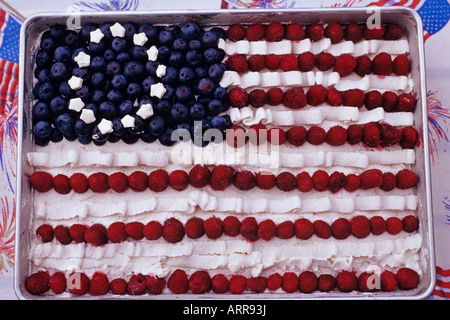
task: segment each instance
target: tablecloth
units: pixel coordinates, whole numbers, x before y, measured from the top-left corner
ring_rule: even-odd
[[[432,188],[436,259],[436,287],[429,299],[450,299],[450,187],[448,181],[450,177],[450,89],[450,27],[448,23],[450,17],[450,3],[446,0],[322,0],[318,1],[296,0],[193,0],[185,1],[179,0],[151,1],[137,0],[70,0],[46,1],[8,0],[0,2],[0,224],[0,299],[17,299],[13,286],[15,225],[15,192],[17,144],[19,35],[21,25],[24,19],[37,12],[58,11],[91,11],[203,9],[280,8],[335,7],[387,6],[407,6],[417,11],[422,18],[425,34],[425,53],[430,150],[431,154]]]

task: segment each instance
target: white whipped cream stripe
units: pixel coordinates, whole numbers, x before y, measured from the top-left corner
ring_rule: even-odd
[[[233,239],[227,236],[223,236],[213,242],[199,239],[195,240],[189,239],[175,244],[152,242],[126,242],[98,247],[87,244],[73,244],[65,245],[53,243],[32,243],[29,256],[36,267],[64,271],[76,269],[83,270],[104,271],[111,276],[111,269],[127,277],[133,273],[154,274],[160,277],[168,276],[175,268],[188,269],[202,269],[214,273],[214,271],[224,271],[229,274],[234,274],[247,272],[253,276],[266,275],[278,268],[286,270],[287,265],[292,266],[287,270],[309,270],[316,271],[326,269],[334,270],[338,269],[353,270],[358,267],[364,272],[369,265],[390,269],[407,266],[421,273],[417,255],[423,241],[419,233],[405,236],[375,236],[371,235],[364,239],[349,239],[332,242],[316,237],[303,241],[293,238],[287,240],[277,239],[270,241],[259,240],[254,242]]]

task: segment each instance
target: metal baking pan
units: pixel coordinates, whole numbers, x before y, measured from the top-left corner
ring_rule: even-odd
[[[33,216],[33,195],[29,181],[29,177],[34,169],[27,163],[26,153],[35,149],[31,133],[31,116],[34,57],[37,47],[36,39],[52,24],[101,23],[109,21],[145,23],[178,25],[189,19],[193,19],[204,25],[223,25],[279,22],[286,23],[294,21],[302,24],[317,23],[327,24],[333,22],[343,23],[354,22],[366,23],[375,10],[379,10],[382,23],[396,22],[403,26],[410,45],[410,56],[413,67],[411,73],[415,86],[418,101],[414,116],[415,126],[421,135],[421,145],[416,148],[416,161],[414,171],[418,174],[419,182],[417,189],[419,227],[423,245],[420,257],[423,268],[423,275],[419,285],[415,290],[403,291],[399,290],[390,293],[380,292],[365,294],[360,292],[346,293],[339,292],[304,294],[299,292],[290,294],[275,293],[265,294],[241,294],[239,299],[424,299],[433,292],[435,284],[435,263],[429,155],[427,119],[426,92],[422,22],[416,11],[403,7],[372,7],[368,8],[327,8],[305,9],[257,10],[173,11],[143,11],[114,13],[106,12],[58,12],[37,14],[30,17],[24,22],[21,31],[20,47],[19,128],[17,169],[16,242],[14,285],[17,296],[21,299],[46,299],[46,297],[32,296],[24,289],[24,281],[30,270],[28,254],[33,233],[30,229],[30,222]],[[226,294],[181,295],[169,294],[149,295],[119,297],[130,299],[234,299],[236,295]],[[65,295],[52,296],[52,298],[61,299],[76,298]],[[113,298],[110,294],[102,297],[103,299]],[[92,297],[84,295],[83,299]]]

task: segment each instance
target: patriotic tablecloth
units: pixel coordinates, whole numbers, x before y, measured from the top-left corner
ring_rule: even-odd
[[[315,1],[299,0],[191,0],[187,1],[175,0],[156,1],[152,0],[87,0],[83,1],[69,0],[46,1],[8,0],[0,2],[0,211],[0,300],[17,299],[13,286],[15,225],[15,193],[17,145],[18,83],[19,32],[24,19],[37,12],[57,11],[91,11],[204,9],[277,8],[305,8],[314,6],[334,7],[391,6],[407,6],[417,11],[422,18],[425,34],[426,69],[428,114],[432,167],[432,183],[437,275],[435,290],[428,299],[450,299],[450,186],[448,182],[450,174],[450,89],[450,31],[450,5],[448,0],[319,0]]]

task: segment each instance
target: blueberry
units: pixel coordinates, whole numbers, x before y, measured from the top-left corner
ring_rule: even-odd
[[[134,135],[128,131],[121,135],[121,139],[124,143],[128,144],[132,144],[136,143],[139,139],[141,135]]]
[[[161,64],[157,61],[147,61],[145,65],[145,69],[147,73],[149,73],[152,77],[156,77],[156,71],[158,67]]]
[[[115,75],[114,75],[111,81],[111,87],[116,90],[121,91],[125,90],[127,86],[127,81],[126,77],[122,74],[117,74]]]
[[[106,75],[110,77],[112,77],[117,74],[120,74],[122,71],[122,67],[120,63],[116,61],[110,61],[112,62],[108,62],[106,66]]]
[[[158,136],[162,134],[166,129],[166,123],[165,118],[157,115],[153,115],[149,120],[148,125],[148,132],[155,136]]]
[[[160,45],[164,46],[171,47],[174,40],[174,37],[171,31],[166,29],[164,29],[159,32],[158,38]]]
[[[122,93],[116,90],[111,90],[107,92],[106,96],[108,100],[116,105],[120,105],[124,99]]]
[[[62,141],[64,136],[63,135],[57,128],[53,127],[52,130],[52,132],[49,138],[50,140],[51,141],[55,143]]]
[[[65,28],[61,25],[58,25],[56,24],[50,27],[50,34],[53,39],[57,41],[61,41],[61,40],[64,36],[65,32]]]
[[[223,87],[219,86],[217,87],[216,87],[214,91],[213,96],[216,99],[218,99],[223,101],[227,99],[228,97],[227,89]]]
[[[115,60],[117,56],[115,52],[111,49],[106,49],[103,54],[103,59],[104,57],[105,61],[109,62]]]
[[[220,38],[225,39],[227,38],[227,34],[225,30],[220,27],[214,27],[209,31],[215,32],[219,39]]]
[[[116,52],[125,52],[128,46],[126,39],[117,37],[112,40],[111,45],[112,50],[113,50]]]
[[[105,75],[101,72],[97,72],[93,74],[90,81],[91,87],[100,89],[104,89],[106,84],[106,79]]]
[[[49,101],[55,96],[56,92],[54,85],[50,82],[45,82],[43,83],[38,83],[36,87],[37,91],[36,95],[38,99],[42,100],[43,101]]]
[[[192,84],[195,79],[196,75],[193,69],[188,67],[184,67],[180,69],[178,78],[179,82],[188,84]]]
[[[204,118],[206,114],[206,111],[203,105],[199,103],[194,103],[190,108],[190,116],[192,120],[200,120]]]
[[[195,68],[202,65],[203,59],[203,54],[198,50],[191,50],[186,53],[185,62],[186,60],[186,65],[190,67]]]
[[[38,101],[37,103],[33,105],[32,110],[32,118],[33,122],[36,122],[42,120],[47,120],[50,116],[50,109],[48,104],[42,101]]]
[[[126,132],[126,127],[125,129],[122,123],[120,118],[116,118],[112,120],[113,130],[113,135],[120,136]]]
[[[168,46],[161,46],[158,48],[158,52],[157,61],[158,61],[162,63],[167,63],[168,60],[170,55],[171,51]]]
[[[127,88],[126,91],[127,94],[129,98],[133,99],[137,98],[142,95],[143,90],[142,85],[136,82],[131,82],[133,83],[129,83]]]
[[[132,115],[135,121],[134,123],[134,127],[128,128],[128,132],[132,133],[130,134],[138,135],[143,133],[146,129],[146,124],[145,122],[140,116],[136,115]]]
[[[84,85],[84,83],[81,88],[75,91],[76,96],[80,98],[84,101],[87,101],[90,96],[90,90],[88,85]]]
[[[68,103],[66,99],[61,96],[57,96],[51,100],[49,105],[51,110],[54,114],[60,114],[66,111]]]
[[[65,62],[69,62],[72,58],[72,50],[67,46],[63,45],[56,48],[54,52],[54,57],[55,61],[67,63]]]
[[[70,72],[68,68],[65,63],[61,62],[55,62],[52,66],[50,70],[51,78],[55,80],[56,81],[60,81],[67,80],[70,76]]]
[[[215,116],[211,119],[211,123],[212,127],[222,131],[226,129],[227,129],[227,123],[225,119],[221,116]]]
[[[88,68],[73,68],[72,73],[72,75],[83,79],[83,82],[88,81],[89,81],[90,77],[90,72]]]
[[[157,137],[148,132],[145,132],[138,136],[144,142],[148,143],[152,143],[157,140]]]
[[[198,25],[197,23],[190,21],[183,23],[180,29],[181,34],[181,38],[182,37],[187,40],[198,39],[201,33],[201,29]]]
[[[56,46],[56,44],[55,40],[50,37],[46,37],[42,36],[41,38],[40,45],[40,49],[49,52],[53,52]]]
[[[170,65],[176,68],[180,68],[184,63],[185,58],[184,54],[180,51],[172,51],[172,52],[169,57],[168,61],[169,65]]]
[[[177,51],[184,52],[188,50],[188,44],[185,39],[181,38],[178,38],[174,40],[172,45],[172,49]]]
[[[174,67],[170,67],[170,66],[166,68],[166,73],[161,79],[163,83],[172,84],[176,84],[178,81],[179,74],[178,70]]]
[[[215,86],[213,82],[208,78],[202,78],[204,79],[200,79],[197,85],[197,91],[199,95],[207,97],[212,95],[215,89]]]
[[[174,129],[169,127],[159,136],[158,137],[159,142],[163,145],[166,146],[170,146],[174,145],[176,141],[173,141],[172,138],[172,134],[174,130]]]
[[[89,54],[88,50],[84,47],[78,47],[80,48],[76,48],[73,50],[71,58],[72,58],[72,62],[76,63],[75,58],[82,52],[89,55]]]
[[[199,79],[207,77],[207,68],[204,66],[200,66],[196,68],[195,69],[196,77]]]
[[[93,143],[94,142],[104,142],[108,139],[109,135],[110,134],[103,134],[98,127],[98,125],[97,125],[93,127],[92,131],[92,135],[91,135]]]
[[[148,49],[143,46],[133,46],[130,51],[131,57],[136,60],[144,62],[148,61],[148,57],[147,50]]]
[[[166,116],[168,116],[172,107],[172,104],[170,100],[162,99],[155,105],[154,106],[154,111],[155,115]]]
[[[88,45],[88,49],[90,54],[95,55],[103,55],[107,47],[107,43],[106,45],[105,40],[102,39],[101,41],[97,43],[93,42],[89,42]]]
[[[216,63],[218,64],[213,64],[210,66],[209,67],[207,73],[209,78],[215,83],[220,82],[224,73],[226,69],[225,65],[222,63]]]
[[[207,31],[202,34],[200,39],[204,47],[210,48],[216,46],[217,46],[217,44],[219,39],[218,35],[215,32],[211,31]]]
[[[95,104],[99,104],[105,100],[105,95],[104,91],[99,89],[94,89],[96,90],[93,90],[90,96],[91,100],[91,102]]]
[[[82,28],[80,29],[79,33],[81,37],[81,41],[82,40],[87,43],[88,42],[90,41],[90,34],[91,32],[96,30],[98,27],[96,24],[92,23],[86,23],[88,24],[84,24]]]
[[[207,48],[203,53],[204,60],[207,64],[211,65],[212,64],[218,63],[221,61],[221,57],[218,51],[214,48]]]
[[[189,86],[185,85],[181,85],[176,88],[175,96],[177,100],[177,101],[184,102],[191,100],[194,96],[192,90]]]
[[[66,30],[64,38],[64,44],[73,49],[75,49],[79,44],[79,38],[78,33],[72,30]]]
[[[52,63],[52,56],[48,51],[40,50],[36,53],[35,63],[36,62],[36,67],[49,67]]]
[[[113,143],[117,142],[122,139],[121,138],[119,135],[112,134],[111,133],[107,139],[108,142]]]
[[[50,71],[47,69],[36,69],[34,74],[36,79],[40,82],[46,82],[51,81]]]
[[[206,109],[208,114],[213,116],[217,115],[222,112],[223,107],[223,103],[221,100],[217,99],[212,99],[209,104],[208,104]]]
[[[116,59],[119,63],[124,64],[129,61],[131,60],[130,54],[126,52],[121,52],[117,54]]]
[[[201,41],[197,39],[192,39],[194,40],[190,40],[188,46],[190,50],[201,50],[202,48],[202,43]]]
[[[99,108],[97,104],[93,103],[89,103],[85,105],[84,109],[91,110],[93,111],[94,115],[94,117],[98,118],[99,116]]]
[[[157,83],[157,81],[151,76],[147,76],[142,82],[142,89],[146,92],[150,92],[151,86]]]
[[[90,136],[92,132],[92,129],[93,125],[91,124],[86,124],[83,120],[79,119],[75,121],[74,128],[75,132],[79,135],[77,136],[85,137]]]
[[[145,72],[145,68],[143,64],[141,62],[137,61],[130,61],[125,64],[124,70],[123,74],[130,80],[136,80],[140,78]]]
[[[110,101],[105,101],[100,104],[98,108],[99,115],[103,118],[110,120],[114,119],[117,115],[117,111],[115,105]]]
[[[49,138],[52,132],[52,128],[50,123],[47,121],[40,121],[35,124],[33,131],[36,137],[41,138]]]
[[[189,109],[183,104],[178,102],[178,103],[173,104],[173,105],[170,111],[170,120],[174,123],[179,123],[188,120],[189,116]]]
[[[67,98],[71,98],[75,96],[74,92],[71,88],[67,81],[62,81],[64,82],[61,82],[58,89],[59,89],[59,91],[60,95]]]
[[[164,84],[164,89],[165,87],[166,91],[162,97],[162,99],[173,99],[173,98],[175,95],[175,90],[176,90],[173,86],[166,84]]]
[[[205,140],[203,138],[204,133],[211,128],[211,124],[208,120],[204,119],[198,121],[194,121],[193,124],[191,131],[194,145],[202,147],[205,147],[210,142]]]
[[[35,135],[35,139],[34,140],[36,145],[40,146],[44,146],[43,147],[48,145],[49,143],[49,138],[40,138],[36,136]]]
[[[91,143],[92,141],[92,137],[90,136],[84,137],[80,136],[79,135],[77,139],[78,141],[78,142],[84,145],[87,145]]]
[[[102,38],[108,41],[108,42],[112,40],[113,37],[111,32],[110,28],[113,24],[109,22],[108,22],[100,25],[99,28],[102,32],[104,34],[104,38]]]
[[[105,59],[103,57],[99,56],[96,56],[91,59],[91,61],[90,68],[92,72],[101,72],[105,71],[107,63]]]
[[[74,121],[70,114],[68,113],[63,113],[56,118],[55,123],[56,128],[64,135],[73,133],[74,127]]]
[[[144,24],[140,26],[139,25],[138,31],[139,33],[144,32],[150,43],[153,43],[157,41],[159,33],[159,31],[157,27],[150,24]]]
[[[131,113],[134,108],[134,107],[133,103],[129,100],[125,100],[119,105],[118,110],[118,111],[121,116],[124,116]]]
[[[125,38],[131,41],[133,40],[133,37],[134,35],[137,31],[137,26],[133,23],[131,23],[127,22],[122,25],[125,29]]]
[[[181,122],[183,123],[179,123],[174,127],[177,129],[181,129],[185,130],[190,133],[192,129],[192,126],[190,122]],[[189,137],[190,139],[190,136]]]

